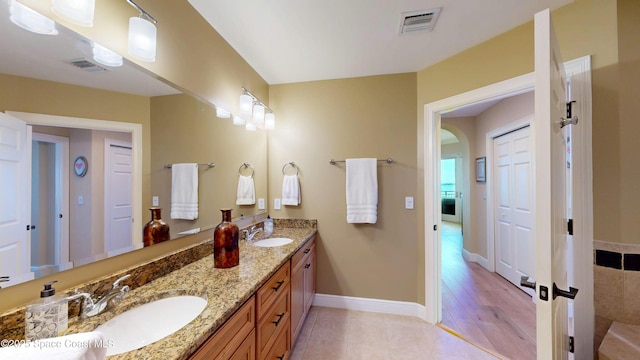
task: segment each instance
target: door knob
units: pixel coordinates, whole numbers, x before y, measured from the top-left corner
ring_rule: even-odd
[[[530,288],[535,290],[536,288],[536,282],[530,282],[529,280],[529,276],[521,276],[520,285],[524,287]]]
[[[578,293],[578,289],[571,287],[569,287],[569,291],[559,289],[554,282],[553,287],[553,299],[554,299],[558,296],[566,297],[567,298],[571,299],[575,299],[576,294]]]

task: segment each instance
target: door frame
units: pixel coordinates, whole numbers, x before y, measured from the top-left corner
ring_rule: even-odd
[[[581,296],[577,297],[574,306],[575,315],[574,322],[576,348],[592,355],[584,358],[593,358],[594,307],[593,302],[593,187],[592,153],[591,68],[590,56],[586,56],[565,62],[565,69],[567,76],[572,78],[572,98],[577,100],[576,111],[580,117],[580,124],[574,129],[572,142],[573,164],[581,164],[574,167],[573,178],[574,213],[574,237],[582,240],[574,242],[575,276],[575,287],[580,288]],[[442,222],[439,212],[439,186],[440,132],[441,122],[440,113],[448,112],[469,104],[518,95],[534,89],[535,73],[529,73],[424,105],[424,140],[423,149],[425,174],[431,172],[432,176],[424,176],[425,288],[425,320],[435,325],[442,320],[441,285],[441,255],[440,232],[433,229]]]
[[[32,141],[45,142],[55,144],[55,176],[56,180],[54,185],[56,194],[55,198],[56,208],[62,216],[62,221],[55,224],[55,256],[55,265],[58,272],[73,268],[73,263],[68,259],[70,258],[69,219],[69,138],[42,133],[32,132]]]

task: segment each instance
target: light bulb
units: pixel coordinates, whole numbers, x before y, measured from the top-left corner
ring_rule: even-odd
[[[216,107],[216,115],[218,118],[222,118],[226,119],[231,117],[231,113],[227,110],[219,107]]]
[[[233,118],[233,124],[238,126],[242,126],[246,124],[246,122],[243,118],[234,115]]]
[[[48,35],[57,35],[58,33],[54,21],[44,16],[20,3],[15,0],[11,0],[10,7],[10,20],[15,24],[24,29],[34,33]]]
[[[263,124],[265,120],[265,107],[259,104],[255,104],[253,107],[253,122],[257,124]]]
[[[250,95],[245,94],[241,95],[240,94],[239,103],[239,115],[245,117],[250,117],[252,113],[253,99]]]
[[[270,113],[265,114],[265,129],[270,130],[276,129],[275,128],[275,116],[273,112],[268,112]]]
[[[81,26],[90,27],[93,25],[95,6],[95,0],[52,0],[52,12],[62,17],[71,22]]]
[[[97,43],[93,43],[93,59],[100,64],[112,67],[118,67],[123,65],[123,57]]]
[[[247,122],[245,127],[247,131],[256,131],[257,128],[255,123],[249,122]]]

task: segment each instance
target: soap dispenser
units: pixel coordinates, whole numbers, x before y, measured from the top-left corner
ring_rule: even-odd
[[[68,303],[66,297],[55,295],[55,289],[52,284],[56,282],[55,280],[44,284],[44,288],[40,293],[40,299],[26,306],[25,323],[25,336],[26,340],[34,340],[59,336],[68,326]]]
[[[270,235],[273,233],[274,229],[274,223],[272,218],[268,215],[267,219],[264,222],[264,231],[265,235]]]

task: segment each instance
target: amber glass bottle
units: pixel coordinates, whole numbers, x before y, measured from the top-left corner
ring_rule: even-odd
[[[157,207],[150,208],[152,218],[151,216],[151,221],[146,224],[143,231],[143,242],[145,247],[165,241],[169,240],[170,236],[170,232],[169,225],[164,222],[161,218],[161,208]]]
[[[238,226],[231,221],[231,209],[221,209],[222,213],[222,222],[215,227],[214,234],[214,264],[216,268],[230,268],[239,265],[239,246],[238,242],[239,238],[239,231]]]

